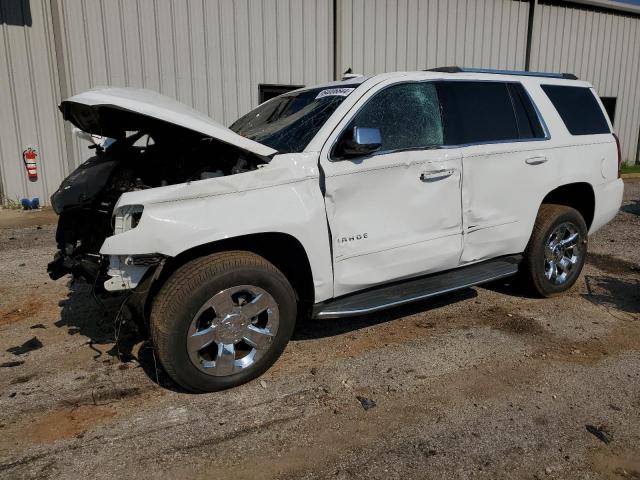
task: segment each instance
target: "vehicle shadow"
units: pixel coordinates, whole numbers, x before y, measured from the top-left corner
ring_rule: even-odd
[[[585,299],[594,304],[606,307],[612,307],[619,311],[634,315],[640,313],[640,280],[636,279],[618,278],[606,276],[601,276],[585,275],[585,282],[588,293],[580,295]]]
[[[519,298],[536,299],[541,299],[516,277],[509,277],[507,278],[498,280],[480,285],[476,287],[488,290],[505,295]]]
[[[67,328],[69,335],[81,335],[87,338],[87,346],[95,352],[93,359],[98,362],[113,360],[125,363],[134,362],[138,364],[150,380],[163,388],[178,392],[187,392],[172,381],[158,361],[149,338],[143,330],[137,327],[136,322],[126,316],[125,309],[126,295],[102,298],[93,294],[91,286],[78,282],[70,284],[68,296],[59,302],[61,308],[59,320],[54,323],[57,328]],[[317,339],[335,336],[391,321],[415,314],[432,310],[461,301],[476,298],[478,293],[473,289],[469,288],[435,298],[367,315],[337,319],[319,319],[299,318],[291,341]]]
[[[296,341],[325,338],[335,336],[388,322],[419,313],[423,313],[465,300],[476,298],[478,293],[473,288],[468,288],[430,299],[411,303],[401,306],[365,315],[360,315],[346,318],[324,319],[299,318],[291,341]]]
[[[114,342],[116,332],[114,321],[123,299],[118,298],[102,299],[93,296],[90,285],[72,281],[68,286],[69,290],[67,297],[57,303],[61,308],[59,320],[53,324],[59,328],[67,327],[69,335],[79,334],[88,338],[88,345],[96,352],[94,359],[100,359],[105,354],[94,346],[97,345],[106,345]],[[107,353],[112,356],[115,353]]]
[[[136,362],[153,382],[162,387],[170,390],[184,392],[184,390],[172,381],[158,362],[145,330],[138,327],[137,323],[128,313],[126,306],[127,295],[101,297],[93,293],[92,286],[81,282],[74,282],[69,285],[69,295],[58,303],[61,308],[59,320],[53,323],[58,328],[66,327],[70,335],[81,335],[88,338],[87,345],[94,352],[93,359],[98,362],[113,360],[125,363]]]
[[[182,393],[187,392],[172,381],[158,361],[145,329],[138,328],[136,321],[128,317],[125,306],[126,295],[102,298],[93,294],[91,285],[74,283],[69,286],[68,297],[58,302],[61,308],[59,320],[53,323],[59,328],[66,327],[69,335],[81,335],[88,338],[87,344],[95,353],[93,360],[100,362],[110,359],[116,359],[124,363],[137,362],[149,379],[160,387]],[[452,304],[477,297],[477,290],[469,288],[438,297],[370,314],[347,318],[319,319],[299,318],[291,341],[302,341],[336,336],[392,321],[419,313],[424,313]],[[640,313],[640,279],[585,275],[587,293],[581,296],[594,304],[614,308],[618,311],[634,315]],[[481,287],[510,296],[531,297],[514,279],[505,279],[486,284]],[[100,346],[109,346],[106,350]]]
[[[632,200],[631,202],[621,207],[621,210],[627,213],[633,214],[639,216],[640,216],[640,200]]]

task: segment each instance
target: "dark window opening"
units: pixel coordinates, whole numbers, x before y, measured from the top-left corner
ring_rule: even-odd
[[[519,139],[518,127],[511,98],[506,84],[501,82],[456,81],[438,83],[438,93],[442,107],[445,145],[457,145]]]
[[[259,84],[259,103],[262,103],[285,93],[304,87],[300,85],[281,85],[263,84]]]
[[[616,109],[616,105],[617,97],[600,97],[600,101],[601,100],[609,118],[612,125],[614,124],[615,113]]]
[[[610,130],[601,107],[598,103],[592,90],[586,87],[577,87],[561,85],[541,85],[542,89],[549,98],[565,124],[569,132],[573,135],[582,135],[610,133]]]

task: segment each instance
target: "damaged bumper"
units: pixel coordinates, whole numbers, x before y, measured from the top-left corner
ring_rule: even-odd
[[[110,292],[135,289],[143,279],[148,271],[162,263],[164,256],[157,254],[151,254],[149,255],[111,255],[107,257],[109,266],[107,270],[108,279],[104,283],[104,288]]]
[[[56,280],[69,273],[77,277],[81,277],[95,285],[103,283],[105,291],[114,292],[135,289],[145,277],[148,272],[153,270],[163,262],[165,257],[159,254],[119,255],[100,255],[71,257],[59,251],[55,256],[53,261],[49,263],[48,268],[49,277]]]
[[[99,255],[87,255],[89,254],[75,256],[69,255],[62,251],[58,251],[54,256],[54,260],[47,265],[47,272],[52,280],[56,280],[70,273],[76,276],[85,278],[87,281],[91,281],[99,276],[101,268],[101,260]]]

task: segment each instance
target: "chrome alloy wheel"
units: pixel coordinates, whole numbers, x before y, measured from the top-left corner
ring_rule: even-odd
[[[544,255],[544,269],[546,278],[556,285],[560,285],[566,282],[575,266],[580,261],[580,257],[584,254],[583,243],[578,229],[573,223],[565,222],[556,227],[549,236],[545,244]]]
[[[214,295],[201,307],[192,320],[187,335],[187,350],[192,363],[207,375],[224,376],[233,374],[252,365],[267,352],[277,332],[279,324],[279,313],[277,303],[271,295],[260,287],[249,285],[243,285],[225,289]]]

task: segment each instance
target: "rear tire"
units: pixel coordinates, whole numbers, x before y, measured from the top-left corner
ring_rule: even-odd
[[[587,250],[587,227],[583,217],[578,211],[568,206],[552,204],[543,204],[538,213],[531,237],[524,256],[522,277],[537,294],[543,297],[550,297],[569,290],[575,283],[583,267]]]
[[[210,392],[233,387],[247,382],[262,374],[278,359],[293,333],[297,311],[295,294],[285,276],[272,264],[258,255],[243,251],[229,251],[210,255],[193,260],[180,267],[163,286],[153,302],[150,323],[152,340],[161,364],[172,379],[186,389],[195,392]]]

